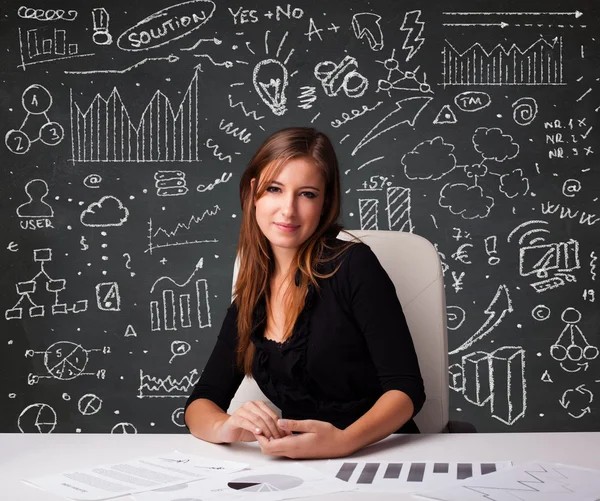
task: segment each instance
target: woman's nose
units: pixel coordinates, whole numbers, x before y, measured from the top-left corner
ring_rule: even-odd
[[[296,210],[296,198],[292,195],[287,195],[282,198],[282,205],[281,209],[283,216],[290,217],[294,215]]]

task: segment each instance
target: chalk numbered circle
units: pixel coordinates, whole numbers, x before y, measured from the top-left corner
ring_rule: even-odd
[[[57,417],[53,408],[47,404],[39,403],[38,403],[27,406],[21,413],[18,418],[18,428],[23,433],[38,433],[47,434],[52,432],[56,426],[57,422]]]
[[[93,394],[86,394],[81,397],[78,402],[78,409],[81,414],[85,416],[93,415],[100,411],[103,402],[97,395]]]
[[[29,150],[31,143],[30,139],[23,131],[19,130],[11,129],[5,136],[5,142],[6,146],[12,153],[17,154],[25,154]]]
[[[86,350],[80,345],[67,341],[60,341],[51,345],[44,354],[44,363],[48,371],[54,378],[62,380],[70,380],[76,378],[83,372],[88,361],[88,355]]]
[[[22,97],[22,105],[26,111],[32,114],[42,114],[49,110],[52,104],[52,97],[46,88],[38,84],[33,84],[24,91]]]
[[[41,127],[40,132],[40,137],[42,142],[47,145],[52,146],[56,145],[60,143],[64,137],[64,129],[59,123],[55,122],[48,122]]]

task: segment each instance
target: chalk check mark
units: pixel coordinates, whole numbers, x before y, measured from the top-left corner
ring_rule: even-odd
[[[586,139],[589,134],[593,128],[593,126],[590,126],[590,127],[585,134],[581,134],[581,137],[584,139]]]

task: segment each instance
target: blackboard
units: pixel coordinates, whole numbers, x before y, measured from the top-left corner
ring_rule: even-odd
[[[0,432],[184,433],[182,407],[209,356],[230,299],[232,270],[240,218],[238,181],[251,155],[271,132],[291,125],[312,126],[328,134],[337,148],[343,177],[343,224],[348,228],[412,231],[434,242],[443,261],[448,309],[451,418],[473,422],[481,432],[600,430],[598,415],[600,316],[598,291],[600,242],[599,28],[600,8],[593,0],[512,2],[355,0],[351,2],[190,0],[182,1],[2,1],[0,114],[4,137],[0,190],[2,242],[0,385]]]

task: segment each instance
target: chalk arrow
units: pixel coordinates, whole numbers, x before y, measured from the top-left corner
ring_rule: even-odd
[[[433,98],[429,97],[411,97],[396,102],[396,109],[387,115],[374,126],[361,140],[354,149],[351,155],[355,155],[358,150],[382,134],[398,126],[406,123],[413,127],[420,114]]]
[[[491,332],[496,326],[500,324],[506,314],[513,311],[511,302],[507,287],[504,285],[500,285],[494,297],[485,311],[488,317],[484,324],[468,339],[461,345],[457,348],[449,352],[449,355],[456,354],[466,349],[479,340]]]
[[[505,22],[502,22],[498,23],[443,23],[444,26],[459,27],[470,27],[475,26],[482,27],[499,27],[504,28],[509,26],[509,24]]]
[[[358,13],[353,16],[352,23],[352,28],[357,39],[366,38],[371,49],[378,51],[382,49],[384,45],[383,40],[383,35],[380,24],[381,16],[373,13]]]
[[[573,12],[444,12],[443,15],[457,15],[461,16],[476,15],[498,15],[521,16],[540,16],[544,15],[563,16],[575,16],[575,18],[580,18],[584,14],[577,10]]]

